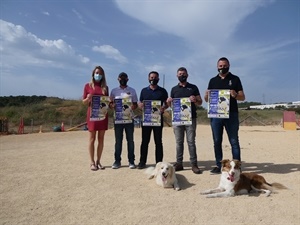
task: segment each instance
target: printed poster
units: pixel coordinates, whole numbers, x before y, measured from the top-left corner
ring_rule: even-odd
[[[144,106],[142,122],[143,127],[144,126],[161,126],[161,115],[160,111],[161,107],[161,101],[159,100],[144,100],[143,102]]]
[[[90,121],[99,121],[104,120],[107,114],[109,106],[110,98],[107,96],[93,95],[92,98],[91,104],[91,108]]]
[[[208,118],[229,118],[230,100],[230,90],[210,90],[210,92],[208,100]]]
[[[191,105],[190,99],[188,97],[186,98],[175,98],[173,99],[172,110],[172,124],[173,126],[182,125],[190,125],[192,124]]]
[[[134,114],[132,108],[131,109],[132,104],[132,100],[131,97],[127,97],[125,98],[117,98],[114,100],[115,106],[115,124],[119,124],[132,123]]]

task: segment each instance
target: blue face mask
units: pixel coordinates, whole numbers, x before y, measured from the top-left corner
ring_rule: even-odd
[[[97,82],[101,81],[102,77],[102,75],[98,74],[94,74],[94,80]]]

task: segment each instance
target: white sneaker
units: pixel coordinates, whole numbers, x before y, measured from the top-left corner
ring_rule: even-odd
[[[133,163],[129,163],[129,168],[131,169],[135,169],[136,167],[137,166]]]

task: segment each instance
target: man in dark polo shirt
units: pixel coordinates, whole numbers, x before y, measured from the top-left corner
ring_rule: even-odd
[[[142,108],[144,107],[143,100],[160,100],[162,106],[160,110],[161,116],[161,126],[148,126],[142,125],[142,142],[140,148],[140,161],[138,165],[138,169],[142,169],[146,167],[147,158],[148,152],[148,147],[150,140],[152,129],[153,131],[155,146],[155,159],[156,163],[163,161],[163,154],[162,133],[164,120],[163,122],[163,113],[166,108],[168,108],[166,101],[168,97],[167,91],[162,87],[158,86],[159,78],[159,73],[155,71],[151,71],[148,76],[148,78],[150,85],[142,89],[140,96],[140,100],[139,107]]]
[[[190,99],[191,103],[192,125],[183,125],[173,126],[176,142],[176,162],[174,165],[176,171],[184,170],[183,166],[184,140],[185,132],[186,134],[186,138],[188,146],[190,157],[190,162],[192,166],[192,171],[196,174],[200,174],[203,172],[198,168],[196,146],[195,142],[197,122],[196,105],[200,106],[202,103],[202,99],[198,87],[195,85],[187,82],[188,74],[187,69],[181,66],[177,71],[177,77],[179,81],[178,85],[174,86],[171,90],[171,94],[167,101],[170,107],[173,98],[184,98],[188,97]]]
[[[242,84],[239,77],[229,72],[230,64],[228,59],[222,56],[217,63],[218,75],[210,79],[207,90],[204,98],[207,103],[208,99],[209,91],[213,89],[230,90],[230,101],[229,118],[211,118],[211,123],[210,121],[212,131],[216,164],[216,167],[209,171],[213,174],[217,174],[221,173],[221,160],[223,159],[222,144],[223,131],[224,126],[232,149],[232,155],[233,159],[241,160],[240,148],[238,135],[239,125],[238,111],[237,100],[241,101],[245,101],[245,96],[243,90]]]

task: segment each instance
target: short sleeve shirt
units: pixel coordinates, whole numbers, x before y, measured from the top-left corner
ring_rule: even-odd
[[[235,90],[236,92],[244,90],[243,89],[242,84],[239,77],[230,73],[223,79],[218,75],[210,79],[208,86],[208,89],[224,89]],[[230,95],[230,112],[238,112],[237,100],[234,97],[233,99]]]
[[[159,86],[157,86],[157,88],[153,90],[148,86],[148,87],[143,88],[140,95],[140,101],[142,102],[144,100],[161,100],[161,105],[164,105],[168,97],[168,95],[167,91],[163,88]]]
[[[138,100],[137,95],[135,89],[132,88],[128,86],[125,88],[124,89],[119,86],[119,87],[114,88],[111,92],[110,97],[112,100],[120,98],[124,98],[130,96],[133,103],[137,103]]]
[[[171,93],[170,97],[173,98],[178,98],[189,97],[192,95],[196,96],[200,95],[200,93],[198,88],[196,85],[186,82],[188,83],[184,86],[179,85],[179,84],[175,86],[171,89]],[[192,118],[196,118],[197,116],[196,110],[196,106],[194,102],[191,102],[192,116]]]

